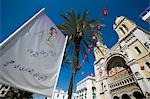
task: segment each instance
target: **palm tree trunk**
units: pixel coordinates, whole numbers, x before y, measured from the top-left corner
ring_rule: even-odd
[[[78,62],[79,52],[79,48],[81,39],[78,39],[76,43],[75,42],[75,46],[74,59],[72,71],[72,74],[69,86],[68,93],[68,99],[71,99],[72,95],[73,86],[74,82],[74,77],[75,79],[76,72],[78,68]]]
[[[74,73],[72,72],[71,80],[69,85],[68,94],[68,99],[71,99],[72,97],[72,92],[74,80],[76,73]]]

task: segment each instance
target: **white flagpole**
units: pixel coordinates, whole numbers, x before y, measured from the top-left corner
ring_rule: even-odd
[[[61,62],[58,70],[57,75],[56,81],[54,87],[51,99],[55,98],[54,97],[54,94],[58,80],[61,67],[62,62]],[[63,53],[60,60],[64,61],[63,60],[63,58],[65,51],[68,38],[68,36],[66,36],[64,46],[62,53]]]
[[[0,49],[4,46],[10,41],[12,40],[10,39],[12,39],[16,36],[19,31],[20,31],[26,26],[34,19],[39,15],[46,9],[44,8],[41,9],[41,10],[32,17],[19,28],[7,38],[1,43],[0,44]]]

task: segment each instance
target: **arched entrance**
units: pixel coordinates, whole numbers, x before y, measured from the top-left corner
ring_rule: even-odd
[[[118,96],[114,96],[113,99],[119,99],[119,97]]]
[[[133,96],[137,99],[144,99],[144,95],[137,91],[136,90],[133,94]]]
[[[120,56],[115,56],[113,57],[107,62],[107,73],[108,73],[108,76],[112,76],[113,74],[116,74],[117,72],[119,72],[120,69],[120,71],[124,69],[126,69],[128,71],[129,74],[132,73],[131,70],[129,66],[127,66],[125,59],[123,57],[120,57]],[[113,74],[111,72],[114,72]],[[111,75],[112,74],[112,75]]]
[[[122,99],[131,99],[129,95],[125,94],[123,94],[122,97]]]
[[[122,54],[120,53],[113,53],[115,54],[111,54],[106,58],[105,59],[105,60],[104,64],[107,75],[107,80],[109,81],[108,86],[110,86],[110,91],[112,95],[116,95],[112,98],[115,99],[131,99],[131,96],[125,93],[131,92],[130,91],[134,88],[138,89],[140,93],[141,90],[140,89],[139,83],[138,83],[134,74],[135,73],[133,73],[134,71],[135,72],[133,68],[131,69],[129,65],[133,66],[131,65],[133,64],[128,64],[131,62],[128,62],[128,58]],[[141,97],[141,94],[140,96],[136,95],[138,93],[135,93],[134,97],[136,97],[136,99],[140,99]],[[133,71],[132,73],[132,70],[133,70]],[[140,98],[138,98],[139,96]],[[111,74],[113,75],[110,75]],[[119,92],[121,93],[118,93]],[[119,96],[121,97],[118,97]]]

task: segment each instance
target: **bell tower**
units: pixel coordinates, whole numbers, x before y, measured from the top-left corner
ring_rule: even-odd
[[[103,45],[103,43],[98,41],[96,45],[97,47],[94,48],[94,53],[95,59],[95,63],[98,62],[102,57],[103,59],[103,57],[106,53],[108,49],[106,45]]]
[[[120,41],[120,39],[121,39],[130,33],[137,25],[135,23],[128,19],[122,16],[118,17],[117,17],[114,24],[113,23],[113,28],[117,33]]]

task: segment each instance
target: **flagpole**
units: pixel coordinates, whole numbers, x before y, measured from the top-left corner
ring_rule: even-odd
[[[41,10],[32,17],[19,28],[7,38],[1,43],[0,44],[0,49],[2,49],[7,43],[11,41],[11,39],[12,39],[16,36],[19,31],[20,31],[26,26],[33,20],[36,18],[37,18],[37,16],[41,14],[45,9],[46,8],[42,8]]]
[[[58,70],[56,80],[53,91],[51,99],[55,98],[54,97],[54,94],[58,80],[61,67],[62,62],[61,62]],[[63,58],[66,47],[67,42],[68,38],[68,36],[66,36],[64,46],[62,53],[63,53],[60,60],[64,61],[63,60]]]

